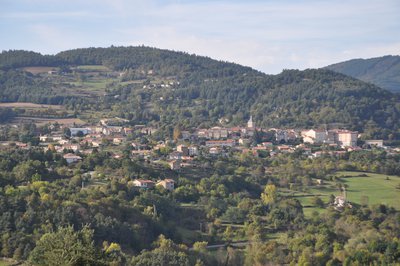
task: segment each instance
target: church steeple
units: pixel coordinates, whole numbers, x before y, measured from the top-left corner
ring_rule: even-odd
[[[251,115],[250,118],[247,123],[247,127],[250,128],[254,128],[254,123]]]

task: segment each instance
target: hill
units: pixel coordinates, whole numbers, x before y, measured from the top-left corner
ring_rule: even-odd
[[[331,70],[337,72],[359,79],[363,81],[372,83],[382,88],[389,90],[393,92],[400,92],[400,56],[386,56],[368,59],[355,59],[331,65],[326,67],[326,68]]]
[[[218,61],[205,57],[178,52],[146,47],[111,47],[109,48],[90,48],[65,51],[53,56],[42,56],[36,53],[23,51],[11,51],[0,54],[0,102],[30,101],[35,103],[64,105],[67,110],[84,119],[90,113],[90,117],[115,116],[126,118],[133,124],[150,124],[159,128],[167,134],[175,124],[186,129],[193,127],[216,125],[221,118],[225,118],[228,125],[242,124],[252,114],[259,127],[317,127],[332,123],[339,123],[344,127],[365,132],[367,137],[388,138],[399,138],[398,124],[400,112],[398,101],[400,96],[378,87],[326,69],[286,70],[278,75],[267,75],[258,71],[232,63]],[[54,71],[48,71],[46,67],[53,67]]]

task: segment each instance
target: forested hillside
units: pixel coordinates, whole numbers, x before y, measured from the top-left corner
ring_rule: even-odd
[[[368,59],[355,59],[331,65],[326,67],[328,69],[359,79],[363,81],[368,82],[375,84],[380,87],[394,92],[400,92],[400,56],[385,56],[381,57]]]
[[[36,53],[23,51],[15,51],[3,52],[0,56],[0,102],[27,101],[40,103],[65,105],[79,116],[88,110],[126,118],[133,124],[148,123],[161,127],[179,124],[182,128],[186,128],[216,124],[220,118],[225,118],[228,124],[235,125],[242,123],[252,114],[260,127],[300,127],[323,126],[332,123],[355,130],[366,132],[370,137],[385,138],[399,138],[398,120],[400,111],[399,96],[375,86],[328,70],[287,70],[278,75],[267,75],[250,68],[231,63],[216,61],[209,58],[184,53],[145,47],[111,47],[79,49],[62,52],[54,56],[42,56]],[[51,75],[46,73],[32,74],[25,69],[34,66],[50,66],[55,68]]]

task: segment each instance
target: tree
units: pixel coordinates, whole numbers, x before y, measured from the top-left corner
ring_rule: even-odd
[[[267,184],[265,188],[263,193],[261,195],[261,199],[263,203],[267,205],[267,204],[271,204],[275,203],[275,202],[277,198],[277,190],[275,185],[273,184]]]
[[[189,266],[189,259],[186,253],[170,239],[166,239],[163,235],[160,235],[157,241],[154,242],[154,245],[157,247],[151,251],[144,251],[139,255],[132,258],[132,264],[136,266],[156,266],[160,265],[181,266]]]
[[[320,197],[315,196],[315,198],[314,196],[311,200],[311,204],[317,207],[322,208],[324,207],[324,203]]]
[[[35,265],[82,265],[91,264],[93,265],[96,260],[96,252],[93,241],[93,231],[87,225],[78,231],[74,231],[72,225],[67,227],[59,227],[56,232],[48,233],[44,234],[36,244],[36,246],[31,253],[29,259],[30,262]]]
[[[173,133],[173,137],[174,141],[176,141],[181,138],[182,134],[181,133],[180,127],[178,125],[174,127]]]

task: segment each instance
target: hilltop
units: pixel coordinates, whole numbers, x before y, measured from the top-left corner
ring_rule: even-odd
[[[363,81],[372,83],[382,88],[389,90],[393,92],[400,92],[400,56],[393,56],[390,55],[386,56],[368,59],[355,59],[330,65],[325,68],[359,79]]]
[[[364,132],[371,137],[388,138],[396,138],[399,130],[397,123],[400,111],[398,104],[399,96],[373,85],[326,69],[286,70],[277,75],[267,75],[253,69],[236,64],[214,60],[210,58],[185,53],[140,46],[134,47],[89,48],[65,51],[55,55],[46,55],[25,51],[10,51],[0,53],[0,102],[28,102],[62,105],[66,108],[66,114],[77,116],[84,119],[93,119],[104,115],[121,117],[129,120],[133,124],[149,123],[169,131],[174,124],[185,128],[214,125],[222,118],[230,125],[242,123],[252,114],[260,127],[301,127],[322,126],[333,124]]]

